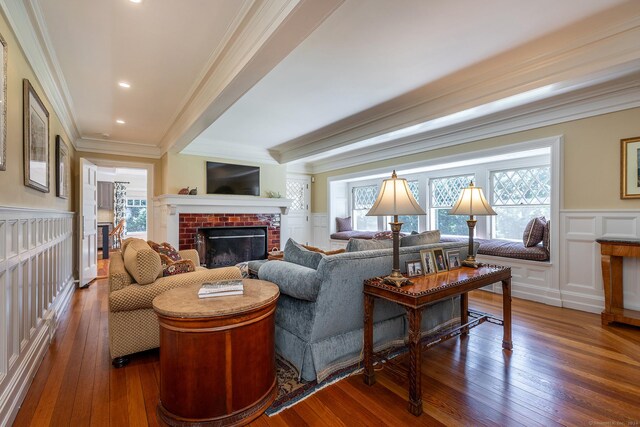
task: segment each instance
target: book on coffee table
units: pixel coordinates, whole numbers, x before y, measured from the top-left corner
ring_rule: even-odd
[[[243,285],[242,280],[224,280],[226,281],[221,281],[204,283],[198,291],[198,295],[200,298],[220,296],[239,295],[243,293]]]

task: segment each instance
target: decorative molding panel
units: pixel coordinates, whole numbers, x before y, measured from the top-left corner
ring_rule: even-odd
[[[4,325],[0,329],[0,425],[10,425],[16,414],[51,339],[55,333],[59,315],[67,306],[74,288],[73,271],[73,232],[74,214],[69,212],[35,210],[0,207],[0,324]]]
[[[324,249],[334,249],[330,246],[329,237],[330,235],[328,225],[328,215],[325,213],[312,213],[311,215],[312,241],[312,245]]]
[[[564,307],[597,313],[603,311],[604,305],[600,249],[599,245],[595,240],[600,237],[621,238],[640,238],[638,223],[640,219],[640,212],[631,210],[627,211],[600,210],[596,211],[578,210],[566,210],[561,212],[560,266],[561,280],[560,290]],[[640,263],[638,259],[624,258],[623,265],[624,296],[625,308],[640,310],[640,283],[638,279],[640,272]]]

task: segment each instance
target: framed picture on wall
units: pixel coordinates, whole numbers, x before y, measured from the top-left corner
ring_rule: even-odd
[[[24,129],[23,133],[24,141],[24,173],[25,185],[43,192],[49,192],[49,114],[41,100],[30,83],[28,79],[23,79],[23,91],[24,115],[23,119]]]
[[[625,199],[640,198],[640,137],[633,137],[635,138],[621,139],[621,146],[621,198]]]
[[[8,53],[7,44],[3,37],[0,34],[0,116],[0,170],[6,170],[6,163],[7,117],[7,63]]]
[[[67,199],[69,195],[69,179],[70,165],[69,154],[67,145],[60,135],[56,135],[56,150],[55,154],[56,162],[56,196],[65,199]]]

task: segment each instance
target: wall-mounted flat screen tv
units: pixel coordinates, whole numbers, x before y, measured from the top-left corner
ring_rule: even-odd
[[[207,162],[207,194],[226,194],[247,195],[260,196],[260,168],[251,166],[220,163],[216,162]]]

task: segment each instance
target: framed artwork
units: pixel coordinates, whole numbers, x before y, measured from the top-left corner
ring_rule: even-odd
[[[433,250],[436,270],[438,273],[443,272],[448,270],[447,265],[446,259],[444,254],[443,249],[439,248]]]
[[[56,135],[56,149],[55,153],[56,163],[56,196],[65,199],[67,199],[69,195],[69,179],[70,165],[69,154],[67,145],[60,135]]]
[[[408,261],[406,262],[406,266],[407,276],[410,277],[420,276],[423,275],[423,270],[422,261],[420,260],[415,260],[413,261]]]
[[[432,250],[426,249],[420,250],[420,256],[422,264],[423,270],[423,275],[431,275],[437,272],[435,265],[435,258]]]
[[[6,163],[7,117],[7,65],[8,51],[7,44],[3,37],[0,34],[0,116],[0,171],[6,170]]]
[[[627,199],[640,198],[640,137],[635,137],[621,140],[621,181],[620,195],[621,199]]]
[[[446,251],[446,260],[450,271],[451,270],[457,269],[461,267],[460,252],[459,250],[448,250],[450,251]]]
[[[49,192],[49,114],[39,97],[30,83],[28,79],[23,79],[23,92],[24,114],[23,119],[24,129],[23,133],[24,141],[24,165],[25,185],[43,192]]]

